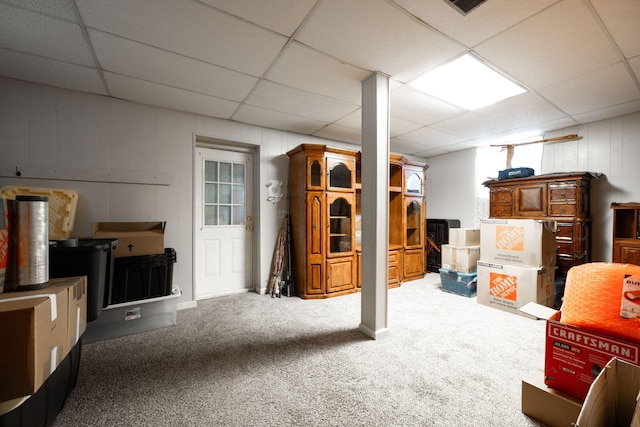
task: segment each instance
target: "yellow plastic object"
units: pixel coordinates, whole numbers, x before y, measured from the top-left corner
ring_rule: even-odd
[[[78,195],[75,191],[66,189],[46,188],[42,188],[23,186],[10,185],[0,188],[0,196],[5,199],[14,200],[16,196],[23,195],[44,196],[48,196],[48,208],[49,224],[48,231],[50,240],[56,240],[69,238],[73,229],[78,199]]]

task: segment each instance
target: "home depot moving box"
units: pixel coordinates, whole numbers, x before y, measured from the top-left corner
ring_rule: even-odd
[[[118,245],[114,253],[114,257],[123,257],[147,255],[160,254],[164,254],[164,235],[166,222],[96,222],[92,223],[92,237],[98,239],[118,239]]]
[[[515,219],[486,219],[481,221],[480,245],[481,249],[481,260],[490,263],[528,267],[549,267],[555,265],[556,257],[555,222],[525,219],[521,220]]]
[[[553,306],[554,298],[554,269],[543,267],[523,267],[478,261],[477,282],[477,302],[482,304],[513,313],[518,313],[518,309],[531,301],[546,306]]]

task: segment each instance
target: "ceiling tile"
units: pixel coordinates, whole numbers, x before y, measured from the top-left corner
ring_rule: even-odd
[[[44,57],[86,66],[95,66],[90,50],[79,26],[73,23],[16,8],[0,3],[0,47]]]
[[[633,113],[639,111],[640,111],[640,101],[633,101],[626,103],[617,105],[610,107],[574,115],[575,119],[580,123],[586,123]]]
[[[16,52],[0,48],[0,68],[2,76],[78,91],[107,95],[107,92],[97,70],[86,66],[75,65],[31,55]]]
[[[518,25],[479,45],[475,49],[481,56],[500,69],[531,88],[535,89],[564,81],[610,65],[620,60],[600,26],[582,0],[565,0],[547,9]]]
[[[390,119],[390,136],[393,137],[401,135],[418,129],[422,127],[422,125],[396,117],[391,116]]]
[[[284,130],[304,134],[313,134],[325,126],[324,122],[261,108],[248,105],[242,105],[234,115],[232,119],[238,121],[268,128]]]
[[[604,108],[633,101],[640,99],[640,90],[630,76],[624,64],[619,63],[614,65],[580,77],[572,80],[540,89],[541,95],[568,113],[573,115]]]
[[[111,95],[115,97],[159,107],[209,116],[229,119],[239,104],[235,102],[182,90],[106,72],[105,76]]]
[[[319,4],[295,38],[299,41],[327,53],[341,60],[370,71],[378,71],[404,82],[433,67],[464,51],[464,47],[446,38],[404,13],[385,0],[325,0]]]
[[[591,0],[591,2],[617,44],[626,58],[630,58],[640,55],[640,2],[636,0]]]
[[[637,56],[637,57],[630,59],[628,62],[637,79],[640,80],[640,56]]]
[[[72,0],[45,0],[47,1],[39,0],[4,0],[4,2],[10,4],[23,8],[60,18],[72,21],[76,21],[76,17],[73,9]]]
[[[360,130],[362,126],[362,111],[360,107],[357,110],[351,113],[336,121],[335,124],[342,126],[351,127],[349,128]]]
[[[288,37],[291,36],[315,4],[317,0],[269,0],[268,2],[258,1],[216,0],[201,0],[202,2],[210,5],[246,20],[250,21],[268,29],[275,31]]]
[[[408,84],[390,92],[390,112],[391,116],[414,122],[423,125],[427,125],[441,121],[464,113],[465,110],[460,109],[449,104],[443,102],[413,89]]]
[[[426,149],[428,150],[414,152],[413,155],[428,158],[440,155],[449,153],[451,151],[444,149],[440,148],[436,148],[434,149]]]
[[[359,106],[343,102],[319,95],[284,86],[279,84],[263,80],[256,87],[246,101],[247,104],[288,114],[301,116],[331,123],[355,111]]]
[[[552,104],[535,93],[531,92],[528,92],[506,99],[500,102],[475,111],[475,112],[500,124],[506,127],[512,128],[516,128],[563,117],[567,115]]]
[[[361,145],[362,141],[362,134],[361,130],[334,124],[332,124],[324,127],[320,130],[314,133],[314,136],[316,136],[332,140],[335,140],[347,142],[357,145]]]
[[[297,43],[291,43],[285,49],[266,75],[267,79],[289,86],[349,102],[360,106],[362,99],[361,82],[371,73],[344,63]]]
[[[515,129],[513,131],[522,133],[535,132],[541,134],[554,130],[568,127],[573,126],[579,123],[571,117],[566,116],[564,117],[544,122],[534,124]]]
[[[560,0],[543,0],[529,1],[518,3],[517,7],[513,7],[513,0],[493,0],[482,4],[466,15],[463,15],[447,4],[447,0],[394,0],[400,5],[423,21],[449,36],[459,41],[468,47],[472,47],[477,44],[509,28]]]
[[[451,144],[455,144],[460,142],[464,139],[430,127],[422,127],[422,128],[400,135],[397,138],[403,141],[418,144],[424,147],[433,148],[439,147]]]
[[[425,147],[421,146],[418,146],[414,143],[407,142],[393,137],[390,141],[390,152],[395,153],[409,154],[413,154],[417,152],[421,152],[425,151]]]
[[[209,64],[145,45],[93,30],[89,32],[98,60],[104,70],[155,83],[234,101],[242,101],[249,93],[258,80],[257,78]]]
[[[506,131],[509,129],[504,126],[502,126],[495,122],[472,112],[469,112],[462,115],[431,125],[431,127],[446,133],[457,136],[463,139],[471,139],[481,137]]]
[[[189,1],[178,2],[173,0],[115,0],[107,2],[100,0],[76,0],[86,25],[99,30],[190,57],[255,76],[261,76],[278,54],[286,42],[286,38],[204,5]]]

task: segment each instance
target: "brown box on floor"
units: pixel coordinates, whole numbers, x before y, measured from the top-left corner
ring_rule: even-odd
[[[544,423],[550,427],[568,427],[575,423],[582,408],[582,401],[563,392],[547,387],[544,382],[544,372],[538,371],[522,380],[522,412],[527,415],[535,419]]]

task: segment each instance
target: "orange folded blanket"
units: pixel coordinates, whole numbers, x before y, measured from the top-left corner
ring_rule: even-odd
[[[561,322],[632,341],[640,342],[640,318],[624,318],[620,316],[621,303],[623,291],[623,283],[626,276],[640,276],[640,265],[597,262],[574,266],[568,271],[565,285],[564,296],[561,311]]]

